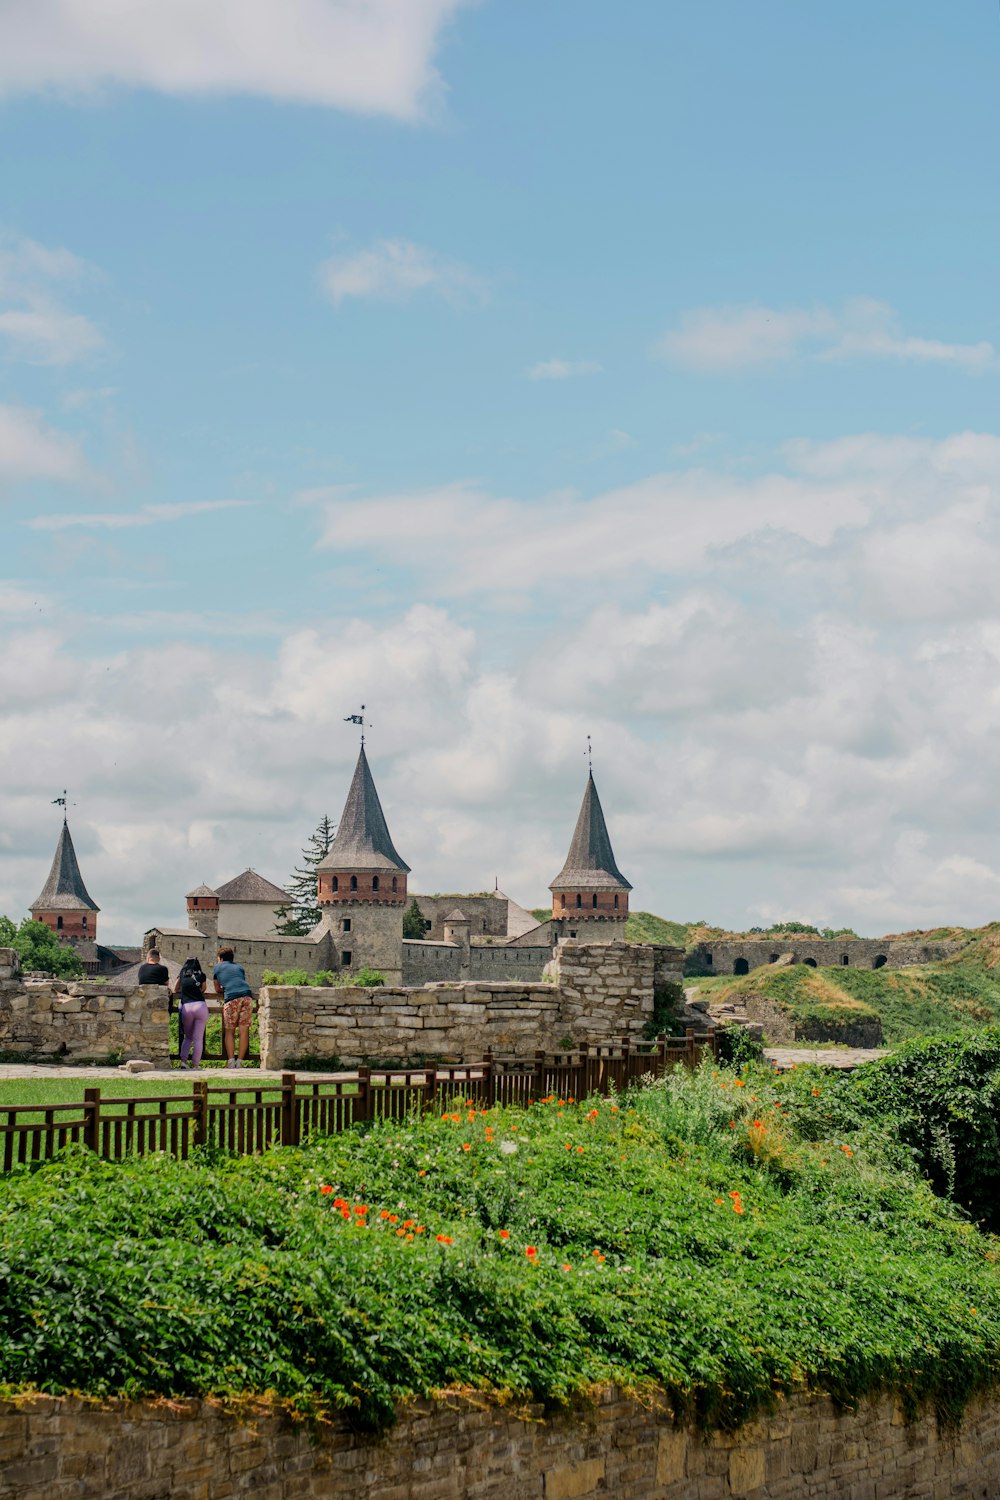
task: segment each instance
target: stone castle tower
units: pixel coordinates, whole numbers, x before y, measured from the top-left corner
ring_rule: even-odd
[[[628,893],[632,887],[617,867],[596,785],[590,771],[572,842],[564,866],[551,884],[553,929],[558,938],[593,943],[610,942],[623,939],[625,922],[628,915]]]
[[[205,883],[195,888],[186,895],[186,903],[189,928],[200,931],[206,937],[217,937],[219,932],[219,911],[220,901],[217,892],[210,888]]]
[[[64,821],[48,878],[40,895],[30,907],[32,919],[43,923],[67,943],[96,941],[98,906],[89,895],[84,883],[65,815]]]
[[[363,744],[334,842],[317,868],[317,899],[338,955],[340,969],[353,973],[368,966],[383,973],[388,984],[401,983],[403,913],[406,901],[408,867],[393,846]]]

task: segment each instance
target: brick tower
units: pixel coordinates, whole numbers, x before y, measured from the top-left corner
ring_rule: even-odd
[[[219,931],[219,913],[220,899],[217,892],[203,883],[188,893],[186,897],[186,902],[189,928],[200,932],[207,937],[216,937]]]
[[[98,907],[89,895],[83,881],[65,814],[64,821],[48,878],[40,895],[30,906],[32,919],[43,923],[59,936],[61,940],[71,944],[96,941]]]
[[[628,909],[628,893],[632,887],[617,867],[595,782],[590,771],[571,845],[563,868],[550,885],[552,893],[552,920],[559,938],[605,943],[623,939]]]
[[[401,981],[403,912],[405,907],[409,867],[394,849],[363,744],[334,841],[317,868],[317,899],[336,949],[340,968],[349,973],[367,967],[378,969],[390,985]]]

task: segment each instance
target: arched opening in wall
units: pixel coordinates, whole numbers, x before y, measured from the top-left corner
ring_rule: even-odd
[[[63,930],[63,916],[57,916],[57,930]]]
[[[398,887],[398,879],[395,875],[392,878],[392,893],[397,893]]]
[[[576,896],[576,908],[582,908],[582,896],[579,892]]]
[[[619,898],[618,894],[614,894],[614,909],[617,910],[619,909]]]
[[[339,889],[339,878],[335,875],[332,880],[332,890],[335,894]]]
[[[378,892],[379,888],[379,878],[377,875],[372,877],[372,889],[373,893]]]
[[[737,958],[733,965],[733,975],[745,975],[749,973],[749,962],[744,958]]]
[[[355,893],[358,889],[358,881],[357,876],[350,876],[350,890]]]
[[[875,957],[872,962],[872,969],[878,969],[886,965],[888,956],[880,954]]]
[[[561,909],[565,910],[566,904],[566,898],[564,893],[560,897],[560,901]]]
[[[769,956],[769,963],[773,964],[777,962],[780,954],[774,953]]]
[[[595,910],[598,905],[598,897],[595,892],[592,896],[592,905]]]
[[[841,956],[841,966],[849,966],[849,962],[850,962],[848,953]]]
[[[813,968],[817,968],[817,962],[814,958],[808,957],[803,960],[805,966]]]

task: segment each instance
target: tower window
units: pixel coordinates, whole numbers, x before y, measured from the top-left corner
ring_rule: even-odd
[[[343,950],[341,957],[341,962],[343,967],[349,967],[352,961],[352,954],[350,950]]]
[[[332,883],[332,890],[335,894],[339,889],[339,880],[337,876],[333,876]]]
[[[614,909],[617,910],[619,909],[619,897],[617,893],[614,896]]]
[[[87,916],[85,913],[82,917],[82,927],[86,929],[88,924],[87,921]]]
[[[350,876],[350,890],[355,893],[358,889],[358,881],[357,876]]]
[[[398,883],[397,877],[393,875],[392,880],[392,891],[394,894],[397,893]]]
[[[344,932],[350,932],[352,924],[350,917],[342,920],[341,929]]]
[[[63,930],[63,916],[57,916],[57,930]]]
[[[592,894],[592,906],[596,909],[598,905],[598,897],[596,893]]]
[[[373,893],[378,892],[380,885],[379,878],[377,875],[372,877],[372,889]]]
[[[582,895],[579,893],[577,893],[576,898],[576,907],[581,909],[582,905]]]
[[[561,909],[565,910],[566,904],[566,898],[564,893],[560,897]]]

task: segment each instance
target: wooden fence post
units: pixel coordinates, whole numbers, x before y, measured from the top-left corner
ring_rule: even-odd
[[[193,1083],[193,1106],[194,1116],[193,1145],[198,1146],[208,1145],[209,1135],[208,1121],[209,1115],[208,1083],[207,1079],[199,1079]]]
[[[296,1075],[292,1072],[283,1072],[281,1076],[281,1115],[280,1144],[288,1146],[299,1145],[298,1118],[296,1108]]]
[[[533,1096],[536,1103],[545,1096],[545,1061],[546,1055],[544,1050],[535,1050],[535,1064],[533,1076]]]
[[[83,1144],[95,1153],[99,1153],[100,1141],[100,1089],[96,1087],[87,1087],[84,1091],[84,1101],[85,1121],[83,1135]]]
[[[366,1067],[358,1067],[357,1073],[359,1106],[355,1118],[359,1120],[370,1120],[374,1118],[374,1113],[370,1075],[370,1069]]]
[[[697,1060],[697,1053],[695,1041],[695,1029],[689,1026],[685,1031],[686,1044],[685,1049],[685,1060],[686,1064],[690,1069],[695,1067]]]
[[[497,1094],[496,1085],[496,1075],[493,1050],[492,1045],[486,1048],[485,1067],[485,1076],[484,1081],[487,1107],[493,1107],[496,1103]]]

